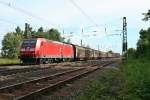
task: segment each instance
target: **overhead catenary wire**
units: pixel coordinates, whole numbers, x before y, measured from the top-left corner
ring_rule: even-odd
[[[100,25],[99,25],[96,23],[95,22],[82,8],[73,0],[68,0],[82,13],[94,26],[99,28]],[[109,30],[107,29],[108,27],[107,28],[105,23],[105,25],[101,25],[103,28],[104,26],[104,32],[106,35],[107,36],[108,35],[107,31]],[[108,36],[107,39],[109,42]],[[90,25],[89,27],[91,27]],[[83,31],[83,29],[81,30]],[[93,27],[93,26],[92,25],[92,27]],[[88,27],[87,26],[87,28],[88,28]],[[84,32],[82,32],[82,33],[83,33]],[[95,34],[95,36],[96,36],[96,35]]]
[[[99,26],[101,26],[96,23],[95,22],[83,9],[73,0],[70,0],[71,3],[84,15],[93,25],[97,27]]]
[[[9,20],[4,19],[0,18],[0,22],[8,23],[9,24],[17,26],[20,25],[16,23]],[[5,35],[6,34],[0,34],[0,38],[3,38]]]
[[[103,27],[104,27],[104,32],[107,33],[106,31],[107,31],[106,25],[100,25],[95,22],[82,8],[73,0],[68,0],[82,13],[87,19],[87,21],[88,19],[90,23],[91,22],[93,24],[92,27],[98,27],[96,28]],[[89,25],[89,27],[90,27],[90,26]]]
[[[7,23],[17,26],[20,25],[16,23],[9,20],[4,19],[0,18],[0,22],[4,22]]]
[[[10,4],[11,3],[3,2],[5,1],[0,1],[0,4],[2,4],[11,8],[21,13],[25,14],[29,16],[43,21],[55,27],[57,27],[62,28],[59,26],[54,24],[48,20],[40,16],[38,16],[30,12],[23,9]]]

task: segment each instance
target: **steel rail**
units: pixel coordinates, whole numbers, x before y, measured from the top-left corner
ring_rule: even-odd
[[[67,82],[69,82],[84,75],[92,72],[100,68],[108,65],[112,63],[113,62],[108,62],[103,64],[99,67],[93,67],[96,66],[96,63],[95,65],[91,65],[92,67],[90,68],[81,68],[69,71],[67,71],[60,73],[52,75],[45,77],[40,78],[29,81],[24,82],[8,86],[0,88],[0,95],[7,94],[9,95],[12,94],[14,96],[15,100],[21,100],[34,97],[35,96],[40,93],[47,92],[45,91],[51,90],[66,83]],[[43,86],[38,89],[33,88],[35,89],[32,90],[32,88],[30,92],[28,89],[28,93],[23,93],[20,95],[15,94],[16,91],[19,91],[23,92],[23,90],[20,90],[26,87],[29,88],[27,87],[33,86],[34,88],[34,86],[38,88],[38,84],[42,84],[40,85]],[[47,82],[49,82],[47,81],[52,81],[52,83],[44,84],[41,83],[44,82],[42,83]],[[55,82],[53,84],[53,81],[57,81]],[[58,80],[58,81],[55,80],[59,79]]]
[[[19,74],[31,72],[37,71],[44,70],[52,68],[52,66],[51,67],[42,68],[36,67],[26,68],[12,69],[8,69],[0,70],[0,76],[6,76],[6,77],[17,74],[19,73]],[[57,66],[58,65],[53,65],[53,66]],[[63,66],[65,66],[64,64]],[[93,66],[94,66],[94,65],[93,64]]]
[[[12,69],[0,70],[0,76],[7,76],[14,75],[20,73],[25,73],[29,72],[38,71],[42,70],[51,69],[51,67],[41,68],[35,68],[37,67],[33,68],[34,67],[30,68],[26,68],[16,69]]]

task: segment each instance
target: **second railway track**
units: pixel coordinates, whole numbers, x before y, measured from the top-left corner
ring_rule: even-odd
[[[44,70],[52,68],[58,66],[62,66],[60,67],[65,66],[78,66],[70,63],[70,64],[57,63],[59,64],[51,64],[37,65],[30,65],[29,67],[21,68],[23,66],[21,66],[18,68],[11,69],[4,67],[6,68],[1,68],[0,72],[0,76],[7,76],[8,74],[8,76],[17,74],[22,73],[26,73],[34,71]],[[39,67],[41,66],[49,66],[47,67]],[[86,63],[85,64],[86,66]]]
[[[94,67],[98,65],[97,64],[93,65],[92,65],[89,67],[85,68],[81,68],[73,70],[60,73],[44,77],[36,79],[33,80],[20,83],[9,86],[4,87],[0,88],[0,97],[3,98],[5,99],[3,100],[9,100],[7,99],[5,98],[9,98],[9,99],[10,100],[10,98],[14,99],[17,100],[32,99],[38,95],[36,94],[41,94],[47,91],[49,91],[62,85],[75,79],[80,77],[84,75],[92,72],[98,69],[107,65],[111,64],[113,62],[109,62],[105,63],[101,64],[103,65],[99,65],[102,67]]]

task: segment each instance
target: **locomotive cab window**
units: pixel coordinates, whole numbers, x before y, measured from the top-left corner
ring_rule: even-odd
[[[24,47],[29,46],[35,46],[37,41],[38,40],[25,40],[24,39],[23,44]]]

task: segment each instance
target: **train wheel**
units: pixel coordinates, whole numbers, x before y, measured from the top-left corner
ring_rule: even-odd
[[[65,60],[66,59],[62,58],[62,62],[65,62]]]
[[[43,59],[40,59],[40,64],[43,64]]]
[[[52,60],[50,59],[48,59],[48,63],[52,63]]]

